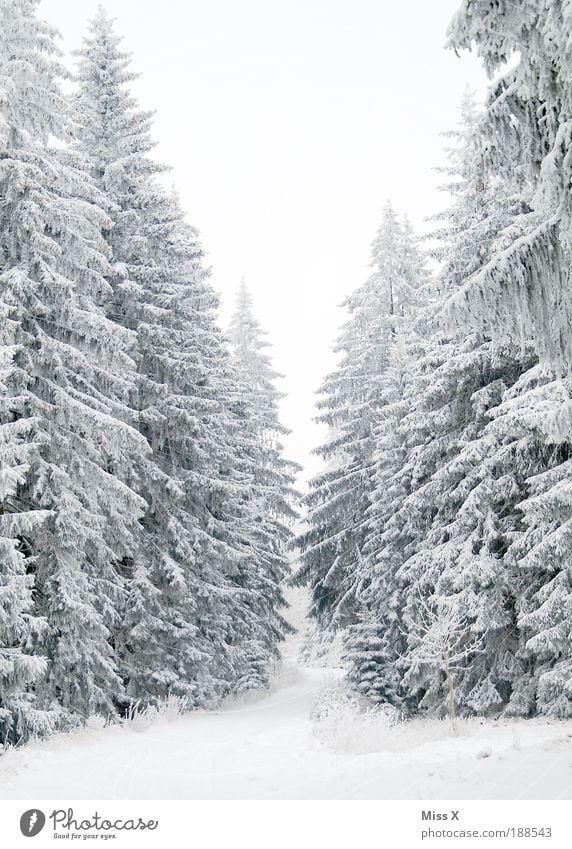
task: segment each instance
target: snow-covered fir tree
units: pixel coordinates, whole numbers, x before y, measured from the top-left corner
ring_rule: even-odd
[[[3,384],[2,407],[3,455],[6,460],[2,514],[7,594],[2,629],[6,638],[3,678],[8,690],[0,693],[4,739],[14,741],[76,721],[94,712],[112,713],[124,689],[114,656],[111,631],[120,616],[125,587],[117,564],[132,553],[143,502],[120,478],[147,446],[137,431],[125,423],[126,406],[135,378],[132,335],[106,318],[102,307],[111,294],[105,276],[108,271],[108,247],[100,232],[109,224],[104,202],[76,156],[49,141],[70,139],[69,109],[58,83],[64,72],[58,62],[54,31],[37,18],[35,0],[3,0],[0,10],[3,37],[0,47],[1,106],[0,229],[0,279],[3,319]],[[19,582],[22,594],[13,594]]]
[[[542,360],[564,374],[568,371],[572,350],[568,329],[572,318],[572,299],[569,278],[572,204],[569,191],[572,169],[569,151],[572,129],[570,84],[572,73],[568,44],[572,6],[569,0],[548,0],[540,4],[532,0],[515,3],[495,3],[490,0],[464,0],[450,27],[449,44],[456,49],[469,48],[475,43],[489,76],[500,75],[491,86],[487,104],[486,159],[491,172],[515,184],[532,183],[534,190],[532,205],[535,226],[494,255],[477,276],[469,279],[451,302],[450,310],[459,320],[474,326],[492,328],[495,338],[533,340]]]
[[[134,77],[110,19],[100,10],[79,54],[79,92],[76,103],[80,153],[88,160],[91,175],[110,202],[112,267],[109,279],[114,295],[109,317],[137,333],[137,391],[133,406],[134,421],[154,452],[140,474],[148,507],[144,519],[143,551],[130,568],[128,615],[120,641],[129,697],[156,698],[172,692],[187,696],[193,704],[202,704],[231,690],[265,684],[286,625],[277,609],[284,603],[278,586],[283,576],[276,568],[273,532],[262,506],[256,438],[250,427],[251,401],[245,397],[216,322],[217,299],[209,285],[196,232],[186,224],[177,199],[164,190],[155,177],[163,169],[149,157],[151,116],[139,109],[127,86]]]
[[[528,195],[530,224],[493,253],[482,271],[468,280],[457,295],[450,299],[447,310],[457,322],[485,328],[498,347],[511,338],[519,338],[523,348],[532,347],[541,361],[507,395],[495,418],[495,429],[505,439],[518,439],[527,451],[526,499],[521,506],[522,525],[505,557],[515,567],[519,587],[516,617],[520,642],[519,657],[526,669],[510,699],[513,712],[526,714],[538,711],[564,717],[572,713],[570,674],[569,633],[566,624],[571,601],[567,560],[566,465],[572,436],[569,413],[572,388],[569,377],[570,352],[570,198],[569,115],[571,65],[566,46],[572,8],[569,2],[523,3],[500,7],[486,2],[464,3],[451,26],[450,45],[466,49],[476,42],[488,72],[493,76],[511,56],[510,69],[492,84],[488,98],[485,137],[487,171],[513,187],[533,186]]]
[[[444,187],[452,196],[452,204],[440,217],[439,229],[441,270],[435,281],[423,321],[425,342],[412,373],[410,408],[403,421],[402,435],[407,452],[403,487],[409,493],[388,525],[402,542],[401,566],[396,573],[396,582],[405,588],[404,630],[415,626],[422,605],[433,596],[445,596],[459,615],[468,616],[467,648],[478,638],[484,649],[474,656],[469,650],[457,674],[456,696],[461,710],[483,712],[507,702],[522,671],[515,657],[519,640],[514,625],[518,593],[511,570],[503,559],[511,534],[520,521],[515,507],[524,496],[524,480],[530,468],[530,457],[490,428],[491,421],[504,393],[535,361],[533,353],[521,350],[519,345],[495,347],[483,332],[453,334],[439,321],[442,304],[487,262],[493,252],[530,227],[529,209],[519,193],[511,194],[511,187],[494,176],[487,177],[483,169],[480,119],[471,95],[466,95],[462,104],[460,129],[447,135],[452,139]],[[402,692],[412,706],[443,711],[445,682],[442,674],[406,652],[395,660]]]
[[[279,611],[284,605],[282,585],[289,570],[288,565],[294,541],[293,527],[298,515],[295,505],[299,495],[294,487],[296,475],[301,471],[301,467],[284,456],[284,448],[280,440],[290,432],[280,421],[279,400],[285,396],[274,384],[281,376],[273,367],[266,349],[270,346],[265,333],[255,315],[253,300],[243,277],[240,284],[228,332],[235,367],[243,394],[250,406],[248,426],[255,440],[256,452],[253,457],[256,482],[261,501],[259,509],[265,525],[268,542],[268,576],[260,588],[269,606],[269,617],[272,610]],[[282,620],[281,628],[290,630],[286,622]]]
[[[553,467],[568,456],[567,446],[559,441],[556,418],[549,415],[542,424],[534,414],[534,403],[547,402],[550,392],[548,379],[531,346],[496,344],[485,333],[453,334],[440,324],[441,305],[489,260],[535,226],[535,217],[523,196],[524,182],[513,185],[482,168],[482,134],[470,97],[463,102],[461,129],[452,135],[457,143],[449,152],[448,185],[454,202],[441,217],[441,271],[428,292],[428,306],[417,325],[424,339],[411,368],[410,391],[404,395],[406,412],[396,430],[406,458],[401,470],[377,492],[377,498],[390,492],[392,509],[380,513],[375,499],[371,510],[371,534],[364,550],[376,552],[370,585],[363,597],[362,624],[350,632],[350,675],[364,694],[403,708],[484,713],[500,710],[526,716],[536,711],[567,715],[569,710],[566,607],[569,596],[561,561],[567,516],[565,509],[547,521],[550,508],[567,502],[561,496],[564,473]],[[446,604],[450,616],[466,623],[466,635],[457,634],[455,681],[429,659],[418,633],[419,620],[436,599]],[[392,456],[382,445],[382,457]],[[455,705],[449,705],[454,688]]]
[[[399,281],[400,293],[395,304],[390,305],[392,319],[390,343],[387,348],[386,359],[376,377],[377,409],[373,435],[373,450],[371,470],[371,490],[362,526],[364,538],[356,570],[355,583],[358,588],[356,621],[344,633],[345,659],[350,679],[364,695],[376,701],[399,703],[399,679],[394,663],[403,654],[405,646],[402,624],[403,594],[396,577],[396,571],[407,545],[401,529],[390,521],[402,502],[407,490],[401,473],[408,458],[402,432],[402,420],[407,413],[411,373],[419,355],[420,339],[415,326],[423,301],[427,279],[424,254],[406,216],[399,232],[386,234],[373,245],[378,267],[383,272],[387,267],[385,257],[394,255],[394,269],[390,276]]]
[[[290,432],[280,421],[279,403],[285,394],[276,388],[275,382],[283,376],[274,370],[270,356],[266,350],[270,344],[254,312],[254,302],[243,277],[238,290],[235,309],[231,319],[228,332],[234,363],[251,406],[251,426],[258,442],[260,481],[264,488],[264,496],[268,503],[267,509],[271,515],[291,526],[297,515],[294,505],[298,495],[293,486],[296,476],[301,470],[300,466],[284,457],[284,449],[280,440]]]
[[[371,264],[373,271],[367,281],[345,300],[344,305],[350,314],[334,349],[342,355],[338,366],[325,380],[320,390],[323,397],[317,405],[322,411],[318,419],[329,427],[328,441],[317,451],[329,465],[314,481],[306,498],[308,529],[301,538],[302,561],[294,581],[309,584],[311,591],[311,615],[325,632],[344,629],[355,622],[358,609],[357,598],[367,577],[363,567],[367,525],[366,516],[375,489],[377,466],[376,444],[380,428],[386,433],[390,431],[389,418],[393,415],[399,378],[392,368],[397,361],[395,353],[401,346],[403,326],[411,309],[423,270],[412,262],[413,248],[391,205],[387,203],[380,227],[372,244]]]
[[[446,135],[451,139],[444,189],[453,197],[450,207],[437,218],[440,226],[433,236],[439,239],[438,257],[443,265],[430,289],[427,309],[422,317],[424,343],[412,372],[408,414],[403,419],[402,435],[408,456],[401,476],[407,495],[388,525],[402,544],[401,554],[392,555],[403,564],[396,572],[396,582],[405,588],[404,629],[414,628],[423,606],[444,595],[452,615],[467,616],[466,656],[457,673],[456,695],[460,709],[482,712],[506,698],[518,669],[510,657],[516,646],[514,630],[514,587],[501,559],[507,544],[503,537],[516,522],[514,503],[522,494],[522,474],[508,468],[509,458],[505,452],[504,463],[494,452],[503,448],[487,431],[492,409],[531,361],[513,349],[492,350],[490,339],[482,333],[454,334],[440,324],[438,315],[444,301],[487,261],[505,228],[517,221],[526,207],[497,179],[485,179],[482,166],[480,116],[470,92],[465,95],[461,107],[460,128]],[[409,656],[407,651],[395,662],[400,675],[400,687],[414,707],[445,711],[444,676],[429,664],[420,664],[418,650]],[[486,649],[475,656],[469,650],[477,638]]]

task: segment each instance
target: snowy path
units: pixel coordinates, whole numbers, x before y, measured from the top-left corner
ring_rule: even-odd
[[[326,678],[332,678],[332,670],[318,669],[296,674],[296,680],[259,699],[213,713],[202,712],[169,719],[164,717],[139,730],[112,728],[79,730],[9,754],[0,760],[0,795],[5,799],[43,797],[54,799],[83,798],[238,798],[295,796],[311,794],[318,777],[316,760],[307,757],[311,707]]]
[[[357,715],[348,708],[325,714],[328,696],[340,692],[337,669],[294,669],[277,681],[272,691],[247,704],[235,704],[215,713],[197,713],[173,718],[163,717],[146,726],[99,728],[87,728],[8,753],[0,758],[0,797],[7,799],[71,799],[312,798],[426,798],[572,798],[572,722],[524,722],[486,723],[476,720],[462,724],[456,737],[444,722],[420,721],[388,729],[381,721]],[[322,707],[320,722],[312,717],[316,700]]]

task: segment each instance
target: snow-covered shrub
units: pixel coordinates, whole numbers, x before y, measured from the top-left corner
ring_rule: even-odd
[[[366,754],[384,749],[387,736],[402,720],[401,713],[389,705],[372,705],[368,700],[351,689],[345,684],[333,678],[319,693],[311,713],[313,736],[320,742],[337,753]]]
[[[193,708],[193,704],[190,698],[180,696],[170,695],[152,704],[145,704],[138,701],[130,703],[122,723],[125,727],[138,732],[143,731],[158,721],[172,722]]]

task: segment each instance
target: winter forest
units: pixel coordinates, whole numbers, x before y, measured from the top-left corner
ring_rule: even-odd
[[[429,217],[427,233],[415,233],[406,212],[381,199],[379,230],[362,236],[371,246],[370,276],[350,283],[344,322],[334,343],[337,364],[318,389],[315,414],[328,436],[315,450],[323,465],[306,488],[299,483],[300,467],[286,456],[277,375],[247,280],[239,284],[233,318],[224,330],[201,240],[154,155],[153,118],[133,96],[134,64],[110,15],[100,8],[73,57],[62,56],[54,28],[41,18],[38,0],[0,0],[0,741],[7,748],[82,726],[97,715],[112,723],[173,698],[184,712],[217,709],[225,699],[270,687],[286,637],[294,633],[287,600],[292,588],[303,588],[310,601],[302,655],[320,658],[337,644],[346,684],[368,709],[392,711],[401,718],[572,718],[572,194],[572,0],[463,0],[446,36],[449,50],[477,52],[491,80],[484,105],[467,88],[455,127],[445,127],[447,162],[441,165],[442,211]]]

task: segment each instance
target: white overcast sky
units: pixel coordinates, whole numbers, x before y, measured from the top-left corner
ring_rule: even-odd
[[[456,125],[459,100],[467,83],[482,96],[487,82],[476,57],[444,50],[446,28],[460,0],[146,0],[109,0],[103,4],[114,17],[126,49],[133,53],[133,68],[142,74],[133,87],[142,107],[155,109],[156,157],[173,167],[172,178],[191,222],[199,229],[213,271],[212,282],[223,298],[223,323],[227,318],[238,282],[243,273],[256,300],[258,316],[269,334],[276,368],[286,376],[281,388],[289,394],[283,405],[283,421],[293,432],[287,443],[289,455],[306,466],[305,477],[319,469],[320,459],[308,456],[324,433],[312,423],[314,392],[335,361],[330,349],[344,315],[337,305],[368,276],[369,248],[387,198],[421,229],[424,217],[444,206],[433,167],[443,162],[441,132]],[[60,29],[66,52],[77,47],[98,0],[42,0],[40,14]]]

